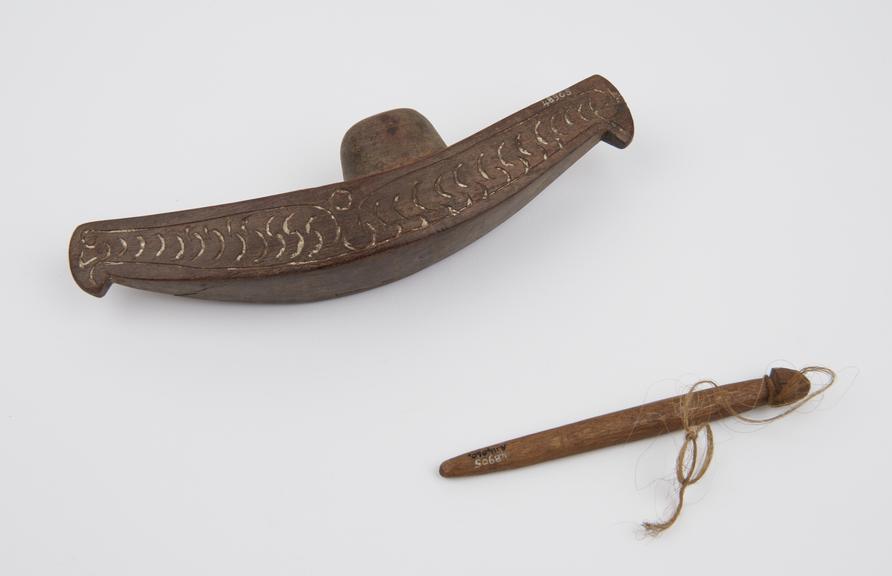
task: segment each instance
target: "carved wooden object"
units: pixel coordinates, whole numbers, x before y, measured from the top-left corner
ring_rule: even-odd
[[[223,300],[275,302],[310,301],[343,295],[379,286],[413,273],[461,249],[507,219],[600,140],[623,149],[633,137],[633,120],[621,95],[605,78],[596,75],[530,106],[448,148],[425,117],[410,109],[394,110],[363,120],[346,133],[341,151],[345,182],[235,203],[157,215],[92,222],[77,227],[70,241],[69,262],[76,283],[91,295],[103,296],[112,283],[171,294]]]
[[[611,413],[482,448],[443,462],[439,473],[445,477],[467,476],[512,469],[614,445],[652,437],[682,429],[686,394]],[[790,404],[807,396],[811,386],[809,380],[801,372],[784,368],[775,368],[765,377],[693,392],[687,404],[687,415],[692,426],[741,413],[763,405],[777,406]]]

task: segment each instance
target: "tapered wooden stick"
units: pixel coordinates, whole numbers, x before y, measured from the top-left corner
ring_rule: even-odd
[[[512,469],[614,445],[656,436],[685,428],[685,417],[689,426],[739,414],[763,405],[786,405],[806,397],[810,389],[810,381],[798,371],[782,368],[774,368],[769,375],[761,378],[715,387],[646,404],[544,431],[482,448],[448,460],[441,464],[439,471],[443,477],[459,477]]]

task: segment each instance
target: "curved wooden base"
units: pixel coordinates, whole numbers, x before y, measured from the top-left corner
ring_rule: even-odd
[[[530,106],[446,149],[430,123],[415,111],[403,109],[380,114],[358,123],[345,136],[341,151],[346,182],[236,203],[158,215],[88,223],[77,227],[71,239],[68,256],[75,281],[89,293],[101,297],[113,283],[170,294],[222,300],[264,302],[303,302],[335,297],[375,287],[409,275],[461,249],[507,219],[600,140],[621,148],[630,143],[634,130],[631,115],[622,97],[606,79],[596,75]]]

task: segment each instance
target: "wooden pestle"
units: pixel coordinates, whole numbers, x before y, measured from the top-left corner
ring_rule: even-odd
[[[513,469],[601,448],[651,437],[683,429],[685,409],[691,426],[742,413],[763,405],[783,406],[806,397],[810,389],[810,381],[798,371],[784,368],[773,368],[769,376],[692,392],[685,408],[687,394],[661,400],[592,418],[485,447],[448,460],[441,464],[439,471],[442,477],[459,477]]]

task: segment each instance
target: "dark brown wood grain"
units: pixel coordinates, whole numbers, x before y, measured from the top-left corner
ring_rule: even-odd
[[[104,295],[112,283],[177,295],[220,300],[275,302],[300,302],[335,297],[379,286],[413,273],[463,248],[511,216],[600,140],[623,149],[633,137],[633,121],[623,98],[605,78],[594,76],[531,105],[460,142],[446,148],[429,122],[416,112],[404,109],[387,112],[360,122],[346,135],[341,149],[346,182],[235,203],[156,215],[92,222],[76,227],[69,245],[69,264],[75,280],[84,291],[96,296]]]
[[[682,429],[685,395],[680,395],[574,423],[488,446],[445,461],[440,468],[440,474],[445,477],[468,476],[513,469],[601,448],[651,437]],[[785,405],[805,397],[810,389],[810,381],[798,371],[782,368],[772,369],[769,376],[694,392],[688,401],[687,413],[691,426],[745,412],[766,404]]]

